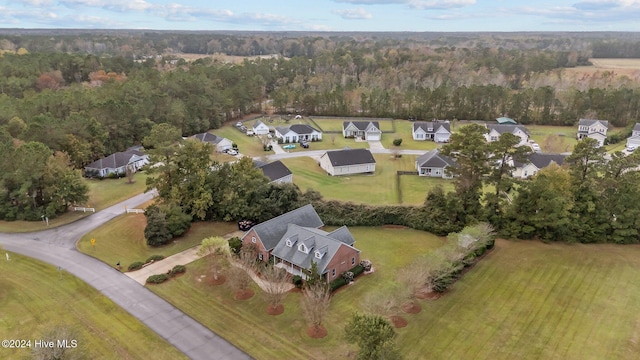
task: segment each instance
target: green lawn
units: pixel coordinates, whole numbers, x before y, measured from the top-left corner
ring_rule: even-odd
[[[206,263],[202,260],[189,264],[185,275],[158,286],[150,286],[149,289],[160,295],[176,306],[257,359],[347,359],[356,348],[344,342],[343,331],[344,325],[353,312],[360,309],[360,302],[367,294],[376,289],[384,289],[394,282],[397,269],[409,263],[417,253],[426,253],[441,245],[441,239],[428,233],[409,229],[367,228],[351,228],[356,241],[356,246],[362,250],[362,257],[372,260],[376,271],[372,274],[360,277],[354,285],[340,291],[334,296],[325,325],[328,331],[328,336],[322,339],[311,339],[306,334],[306,325],[299,307],[300,293],[292,293],[286,298],[284,315],[270,316],[265,313],[266,303],[259,293],[259,289],[255,287],[256,295],[249,300],[241,301],[234,300],[232,291],[226,286],[214,286],[207,284],[205,274]]]
[[[217,129],[211,131],[214,135],[225,137],[238,145],[240,153],[250,156],[261,156],[265,154],[272,154],[272,152],[265,152],[260,138],[256,136],[248,136],[239,131],[233,124],[229,124]],[[253,122],[250,122],[245,125],[251,125],[252,127]],[[221,157],[227,156],[233,158],[230,156],[220,154]]]
[[[640,349],[640,284],[636,282],[640,260],[640,246],[546,244],[532,241],[507,241],[499,240],[494,251],[463,276],[443,297],[435,301],[421,301],[422,311],[414,315],[404,315],[409,325],[398,330],[398,345],[406,359],[430,358],[435,359],[636,359]],[[346,344],[341,336],[343,327],[353,311],[360,311],[364,296],[386,289],[393,283],[397,270],[417,256],[426,253],[439,246],[441,239],[408,229],[352,228],[357,247],[362,250],[362,257],[373,260],[375,272],[357,280],[354,285],[340,291],[334,296],[325,325],[330,333],[325,339],[311,340],[304,335],[304,324],[298,309],[299,293],[290,294],[285,305],[285,314],[273,317],[264,314],[265,302],[257,296],[247,301],[234,301],[228,288],[210,286],[198,280],[203,272],[203,263],[188,265],[188,275],[151,289],[258,359],[285,358],[316,358],[323,359],[346,358],[355,348]]]
[[[453,180],[449,179],[436,178],[413,175],[402,175],[400,178],[400,188],[402,192],[402,204],[411,205],[419,205],[423,204],[428,192],[440,184],[445,192],[454,191],[454,184]]]
[[[200,244],[202,239],[210,236],[223,235],[237,230],[237,225],[230,223],[200,222],[193,223],[191,228],[186,234],[167,245],[156,248],[148,246],[144,238],[144,229],[146,225],[146,217],[142,214],[126,214],[118,217],[82,237],[77,246],[80,251],[97,258],[105,263],[113,265],[120,261],[124,269],[134,261],[145,261],[150,255],[159,254],[169,256]],[[96,239],[95,248],[90,244],[90,239]]]
[[[78,351],[85,356],[77,358],[98,359],[148,359],[151,353],[154,359],[187,359],[183,354],[117,305],[81,280],[63,271],[59,273],[56,267],[15,254],[11,254],[11,261],[0,261],[0,270],[4,275],[0,277],[0,338],[5,339],[31,339],[33,348],[35,339],[41,338],[45,332],[57,326],[66,326],[77,332]],[[31,351],[27,349],[4,349],[0,350],[0,359],[24,359],[31,358]]]
[[[98,179],[82,179],[88,185],[89,191],[89,199],[85,207],[93,207],[98,211],[118,203],[145,191],[147,174],[144,172],[139,172],[134,175],[134,184],[129,184],[126,178],[97,180]],[[47,228],[46,222],[41,221],[0,221],[0,232],[27,232],[43,230]],[[78,212],[70,211],[55,218],[49,219],[49,227],[54,227],[64,225],[90,215],[92,212]]]
[[[395,120],[396,133],[386,133],[382,134],[381,142],[385,148],[392,149],[394,148],[393,141],[395,139],[403,139],[402,143],[399,149],[425,150],[425,151],[435,149],[439,145],[432,141],[419,141],[413,140],[412,131],[414,123],[406,120]]]
[[[563,126],[541,125],[525,125],[530,134],[530,139],[539,144],[543,152],[555,153],[570,152],[577,142],[576,138],[577,130],[577,126]]]
[[[415,156],[406,155],[398,159],[392,159],[390,155],[380,154],[375,154],[376,164],[376,170],[374,175],[362,174],[347,176],[328,176],[325,171],[320,168],[316,161],[308,157],[286,159],[282,160],[292,172],[294,183],[304,191],[308,189],[313,189],[320,192],[325,199],[348,201],[377,205],[388,204],[399,204],[397,193],[396,171],[401,170],[411,171],[415,169]]]

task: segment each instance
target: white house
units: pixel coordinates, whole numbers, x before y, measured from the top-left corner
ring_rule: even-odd
[[[520,138],[520,142],[515,146],[519,146],[527,144],[529,139],[529,134],[527,130],[523,125],[503,124],[485,124],[485,125],[489,131],[484,135],[487,142],[492,142],[497,141],[502,134],[507,133],[512,133]]]
[[[308,125],[304,124],[296,124],[288,127],[276,127],[275,132],[276,138],[281,139],[285,143],[293,143],[301,141],[317,141],[322,140],[322,132]]]
[[[380,129],[379,123],[376,121],[344,121],[343,124],[343,135],[345,138],[350,137],[360,138],[364,140],[371,141],[380,141],[382,132]]]
[[[371,152],[367,149],[346,149],[344,150],[328,151],[320,157],[320,167],[326,171],[330,176],[349,175],[363,173],[374,173],[376,163]]]
[[[427,152],[416,159],[416,168],[419,176],[437,177],[444,178],[451,178],[452,176],[448,175],[445,168],[455,166],[455,160],[442,154],[436,149]]]
[[[85,175],[91,177],[106,177],[111,174],[124,175],[126,172],[127,167],[135,172],[145,165],[149,163],[149,159],[147,155],[137,150],[128,150],[124,152],[117,152],[108,156],[95,161],[85,167]]]
[[[521,163],[517,162],[514,163],[515,168],[512,174],[513,178],[518,178],[525,179],[533,176],[542,169],[554,163],[562,166],[567,155],[557,154],[531,153],[525,162]]]
[[[265,135],[269,133],[269,126],[265,124],[260,120],[258,120],[254,123],[253,127],[253,131],[255,135]]]
[[[639,147],[640,147],[640,123],[636,123],[632,131],[632,135],[627,140],[626,147],[630,149],[635,149]]]
[[[447,121],[435,121],[433,122],[417,122],[413,123],[413,129],[412,131],[413,139],[419,141],[430,140],[436,142],[449,142],[450,137],[451,133],[450,128],[450,123]]]
[[[232,143],[229,139],[222,137],[217,136],[211,133],[205,132],[207,133],[202,133],[196,134],[190,137],[190,138],[205,142],[212,144],[217,152],[224,152],[224,151],[232,148]]]
[[[580,140],[586,137],[595,139],[599,142],[599,146],[603,146],[607,136],[608,125],[608,121],[604,120],[588,119],[579,119],[577,139]]]

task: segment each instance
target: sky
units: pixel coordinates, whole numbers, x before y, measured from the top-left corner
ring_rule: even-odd
[[[541,31],[640,31],[640,0],[386,0],[20,0],[0,0],[0,28],[76,28],[109,29],[292,31],[408,31],[412,32]]]

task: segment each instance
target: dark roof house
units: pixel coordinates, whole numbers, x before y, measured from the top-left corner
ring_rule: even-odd
[[[117,152],[108,156],[95,161],[85,166],[85,174],[88,176],[104,177],[110,174],[125,174],[127,166],[130,166],[135,171],[144,165],[148,163],[148,156],[140,151],[136,150],[129,150],[122,152]]]
[[[271,182],[285,183],[292,183],[292,173],[288,167],[279,160],[269,163],[263,163],[258,161],[254,161],[254,165],[261,170],[262,170],[264,175],[269,178]]]
[[[427,152],[416,159],[416,168],[420,176],[440,177],[445,178],[449,178],[452,177],[446,174],[445,168],[456,166],[455,160],[448,156],[442,154],[436,149]]]
[[[344,150],[328,151],[320,157],[320,166],[331,175],[345,175],[363,173],[370,173],[375,172],[375,166],[376,162],[371,152],[367,149],[346,149]]]

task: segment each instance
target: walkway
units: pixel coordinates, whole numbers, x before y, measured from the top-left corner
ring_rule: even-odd
[[[0,243],[5,250],[37,259],[61,268],[88,283],[146,325],[192,359],[251,359],[248,355],[147,289],[125,275],[115,270],[110,266],[96,259],[75,250],[75,244],[82,235],[123,213],[125,205],[130,208],[134,208],[152,199],[151,194],[142,194],[73,223],[56,228],[35,233],[13,234],[0,234]]]

